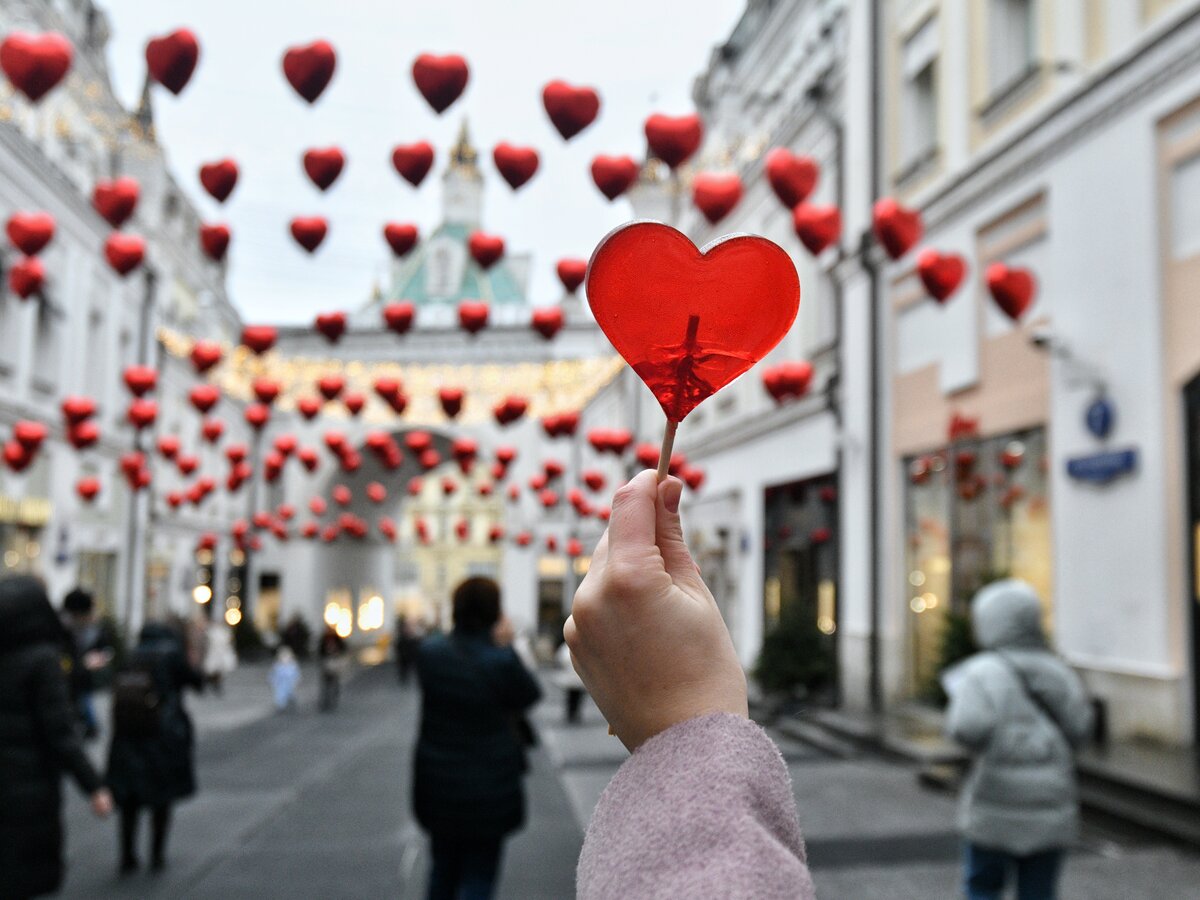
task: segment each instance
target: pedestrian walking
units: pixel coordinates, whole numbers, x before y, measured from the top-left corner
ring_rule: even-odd
[[[565,641],[559,648],[555,655],[558,669],[554,676],[555,682],[564,693],[565,705],[565,719],[567,724],[577,724],[580,720],[581,710],[586,691],[583,681],[573,667],[570,657],[570,650]]]
[[[135,649],[114,677],[112,690],[113,732],[109,753],[107,778],[120,811],[120,872],[127,875],[140,867],[136,844],[142,810],[149,810],[151,822],[151,869],[156,872],[164,869],[166,849],[174,803],[195,794],[194,729],[183,699],[184,688],[203,689],[203,674],[188,662],[182,633],[160,622],[148,622],[142,629]]]
[[[744,898],[748,900],[811,900],[814,896],[788,772],[778,749],[762,729],[748,718],[746,679],[719,610],[685,544],[678,512],[683,482],[673,476],[658,484],[653,470],[639,474],[615,494],[609,528],[599,542],[564,629],[574,667],[617,736],[632,753],[605,790],[589,824],[576,873],[579,900],[619,898]]]
[[[465,580],[453,593],[453,632],[422,640],[417,658],[417,676],[422,695],[421,721],[414,761],[413,799],[416,818],[431,839],[432,860],[428,896],[431,900],[485,900],[492,897],[500,870],[504,839],[524,824],[525,806],[522,778],[527,768],[526,746],[530,738],[524,712],[540,698],[540,687],[512,648],[513,629],[501,615],[500,588],[490,579],[477,577]]]
[[[97,619],[93,594],[77,587],[66,595],[63,602],[63,612],[70,639],[69,680],[70,693],[86,738],[91,739],[99,735],[99,725],[93,699],[97,679],[113,659],[115,643],[111,628]]]
[[[301,672],[294,653],[290,647],[282,646],[277,649],[275,660],[269,672],[269,681],[272,689],[276,710],[280,712],[294,708],[296,704],[296,692],[301,679]]]
[[[205,634],[205,648],[203,662],[203,668],[206,684],[218,695],[222,694],[224,679],[237,669],[238,660],[234,644],[232,628],[221,619],[208,624]]]
[[[408,684],[416,661],[418,649],[423,636],[423,629],[416,618],[408,615],[397,616],[394,639],[395,653],[395,659],[399,681],[403,685]]]
[[[65,874],[61,782],[65,771],[90,798],[92,812],[105,818],[112,810],[112,797],[84,752],[61,658],[68,635],[48,599],[44,585],[32,576],[15,576],[0,580],[0,896],[22,900],[58,891]]]
[[[318,653],[321,677],[318,709],[329,712],[337,706],[340,696],[341,680],[349,661],[345,640],[337,633],[334,627],[327,626],[318,644]]]
[[[1001,898],[1007,881],[1014,875],[1020,900],[1053,900],[1066,849],[1077,836],[1079,805],[1073,753],[1084,744],[1091,730],[1092,710],[1080,678],[1048,647],[1042,627],[1042,605],[1032,586],[1017,580],[1002,580],[983,588],[972,601],[972,627],[981,651],[943,674],[942,682],[950,699],[945,725],[947,734],[972,752],[972,766],[960,798],[959,825],[964,837],[964,888],[969,900]]]

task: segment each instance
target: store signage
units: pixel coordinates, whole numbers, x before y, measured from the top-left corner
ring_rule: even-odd
[[[50,519],[51,505],[49,499],[38,497],[30,497],[19,499],[0,494],[0,522],[7,523],[13,523],[30,527],[41,527]]]
[[[1074,479],[1097,484],[1106,484],[1121,476],[1131,474],[1137,467],[1137,450],[1131,448],[1118,451],[1109,451],[1068,460],[1067,465],[1067,474]]]

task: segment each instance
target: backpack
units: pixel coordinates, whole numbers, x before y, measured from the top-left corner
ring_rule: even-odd
[[[114,731],[119,734],[134,738],[150,738],[158,735],[161,727],[161,716],[164,697],[157,674],[157,668],[152,660],[137,660],[117,672],[112,681],[112,715]]]

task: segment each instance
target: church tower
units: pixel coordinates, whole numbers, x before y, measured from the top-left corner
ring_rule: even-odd
[[[464,119],[455,144],[450,151],[449,164],[443,176],[443,224],[463,226],[471,231],[480,228],[482,221],[482,206],[483,180],[478,165],[478,153],[470,141],[467,123]]]

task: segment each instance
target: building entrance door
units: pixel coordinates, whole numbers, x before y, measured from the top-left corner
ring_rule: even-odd
[[[1187,510],[1189,532],[1188,547],[1189,567],[1186,594],[1189,609],[1187,617],[1191,634],[1191,667],[1193,683],[1193,726],[1196,743],[1200,745],[1200,375],[1184,387],[1188,491]]]

